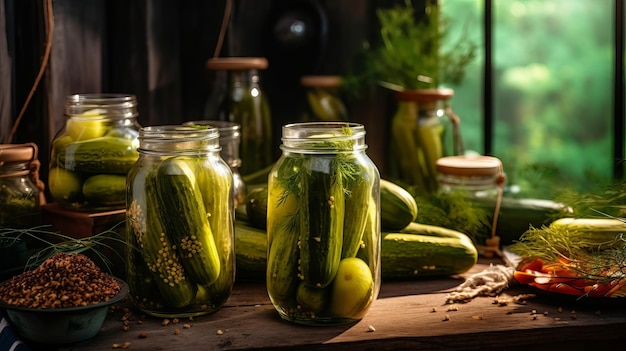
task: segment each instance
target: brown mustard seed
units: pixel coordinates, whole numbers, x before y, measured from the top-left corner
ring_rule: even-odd
[[[85,306],[109,300],[119,293],[121,288],[118,282],[111,276],[103,272],[93,261],[83,254],[56,253],[44,261],[41,265],[34,269],[15,276],[7,283],[0,287],[0,300],[7,304],[22,307],[47,309]]]

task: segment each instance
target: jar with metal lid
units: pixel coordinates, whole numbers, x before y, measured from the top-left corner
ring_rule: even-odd
[[[35,226],[39,223],[41,205],[45,204],[44,189],[43,183],[39,178],[38,146],[32,142],[24,144],[0,144],[0,228],[23,229]],[[14,242],[0,242],[0,269],[4,270],[23,266],[26,262],[26,242],[20,239]]]
[[[239,170],[242,176],[245,176],[268,167],[274,162],[273,153],[272,124],[270,107],[261,85],[259,71],[268,68],[268,60],[263,57],[219,57],[210,59],[207,63],[207,67],[211,70],[227,72],[228,76],[227,92],[218,107],[219,111],[209,111],[211,116],[216,116],[215,119],[226,120],[237,123],[241,126],[240,155],[242,162]]]
[[[449,156],[438,159],[436,163],[438,175],[439,191],[450,193],[454,192],[462,194],[471,202],[480,208],[484,208],[493,213],[490,231],[490,237],[485,240],[486,246],[479,248],[484,256],[490,256],[499,252],[499,237],[496,236],[498,219],[503,195],[503,190],[506,180],[501,161],[497,157],[478,155],[465,155],[461,156]]]
[[[306,99],[302,117],[302,122],[313,121],[349,121],[347,110],[340,96],[339,91],[342,81],[340,76],[326,75],[308,75],[301,77],[301,84],[305,89],[305,95]]]
[[[137,121],[137,101],[134,95],[118,94],[77,94],[68,96],[65,103],[65,111],[66,121],[64,126],[57,134],[52,143],[48,180],[49,189],[54,201],[64,208],[79,211],[105,211],[125,209],[125,192],[127,172],[137,160],[138,132],[140,127]]]
[[[365,129],[361,124],[342,122],[308,122],[284,125],[282,129],[282,155],[274,166],[268,179],[267,225],[268,253],[266,284],[270,299],[281,318],[295,323],[313,325],[328,325],[354,322],[362,319],[377,296],[380,285],[380,178],[377,168],[366,154]]]
[[[232,289],[235,271],[234,231],[233,179],[231,170],[221,157],[218,139],[219,135],[217,128],[198,128],[187,126],[166,125],[141,128],[139,136],[139,158],[128,174],[126,226],[128,248],[127,275],[131,300],[140,309],[151,316],[172,318],[204,315],[218,310],[228,298]]]
[[[242,162],[239,154],[241,127],[238,123],[226,121],[210,120],[198,120],[184,123],[184,125],[206,127],[216,127],[219,132],[219,144],[221,148],[221,156],[230,167],[233,174],[234,188],[234,203],[235,207],[244,203],[246,195],[246,188],[239,171]]]

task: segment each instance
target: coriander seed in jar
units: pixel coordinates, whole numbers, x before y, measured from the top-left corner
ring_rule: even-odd
[[[268,252],[266,283],[269,296],[280,317],[291,322],[309,325],[329,325],[355,322],[363,318],[376,298],[380,287],[380,178],[378,170],[366,153],[364,125],[342,122],[309,122],[284,125],[282,129],[282,155],[271,171],[268,180],[267,226]]]

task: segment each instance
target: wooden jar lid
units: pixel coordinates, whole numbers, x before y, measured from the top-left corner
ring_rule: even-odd
[[[342,83],[342,77],[335,75],[307,75],[301,77],[301,85],[305,87],[313,87],[330,88],[339,87]]]
[[[501,175],[503,171],[501,162],[497,157],[477,155],[478,156],[450,156],[439,158],[436,162],[436,167],[439,173],[449,175],[464,177],[495,177]]]
[[[36,144],[32,143],[28,143],[24,144],[0,144],[0,167],[6,162],[28,162],[34,160],[37,156],[37,148]]]
[[[207,60],[207,68],[211,70],[242,70],[257,69],[262,70],[268,68],[268,60],[263,57],[218,57]]]
[[[454,94],[454,90],[447,88],[442,88],[438,89],[420,89],[412,90],[398,91],[396,94],[397,99],[401,101],[431,102],[450,99]]]

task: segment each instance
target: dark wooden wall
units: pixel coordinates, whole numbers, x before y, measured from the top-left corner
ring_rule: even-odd
[[[64,122],[64,99],[67,94],[94,92],[120,92],[136,94],[138,98],[141,125],[175,124],[194,119],[211,119],[207,107],[213,96],[223,89],[223,77],[205,69],[205,61],[215,54],[226,1],[178,0],[53,0],[54,19],[52,52],[46,73],[31,102],[12,142],[17,143],[34,141],[39,145],[44,179],[48,162],[49,144]],[[372,35],[375,6],[388,0],[232,0],[232,10],[227,34],[220,52],[220,56],[266,56],[270,63],[269,68],[261,73],[262,84],[270,101],[274,128],[274,142],[277,157],[281,125],[297,120],[298,101],[301,97],[299,79],[302,74],[343,74],[351,64],[363,41]],[[0,129],[0,137],[6,143],[9,131],[31,88],[45,48],[45,1],[0,0]],[[383,171],[385,167],[387,95],[383,93],[376,93],[372,96],[347,100],[352,120],[365,124],[370,156]],[[311,17],[311,36],[303,42],[289,42],[279,35],[276,25],[292,11],[303,11]]]

